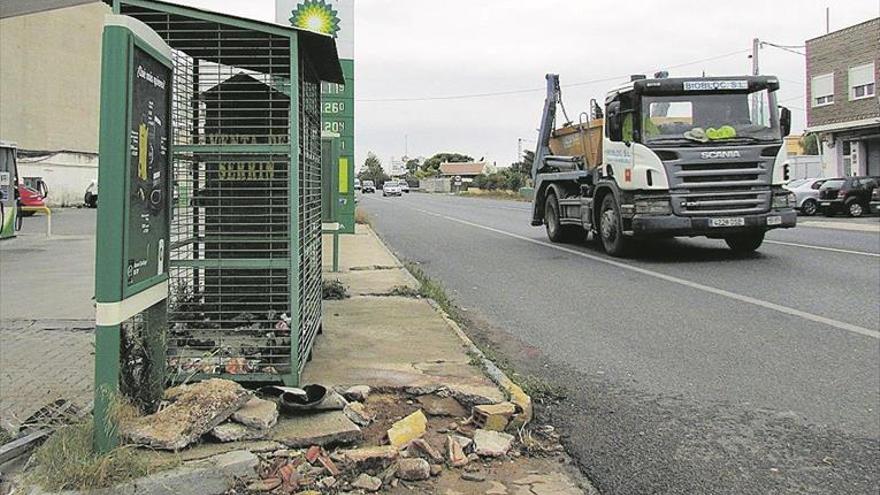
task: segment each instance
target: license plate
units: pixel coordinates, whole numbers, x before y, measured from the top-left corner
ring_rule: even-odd
[[[770,226],[777,226],[782,224],[782,217],[780,216],[771,216],[767,218],[767,225]]]
[[[736,217],[732,218],[714,218],[709,220],[709,226],[714,228],[733,227],[740,227],[745,226],[745,219],[741,217]]]

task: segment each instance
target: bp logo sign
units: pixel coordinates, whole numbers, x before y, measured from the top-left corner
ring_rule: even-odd
[[[339,25],[340,21],[337,11],[329,4],[323,0],[307,0],[299,4],[292,14],[290,19],[291,25],[298,28],[330,35],[335,37],[340,29]]]

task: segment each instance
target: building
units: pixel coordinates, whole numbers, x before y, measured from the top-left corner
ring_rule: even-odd
[[[478,162],[450,163],[446,162],[441,164],[439,169],[441,177],[451,178],[456,177],[461,177],[463,183],[468,184],[473,182],[475,178],[481,175],[488,175],[495,172],[495,166],[486,162]]]
[[[877,92],[878,71],[880,63],[880,17],[806,41],[807,67],[807,132],[820,133],[822,151],[826,165],[825,175],[880,175],[880,103]]]
[[[19,172],[22,177],[42,177],[49,189],[49,204],[82,204],[84,193],[91,181],[97,179],[101,44],[104,16],[112,11],[102,1],[52,0],[41,2],[26,0],[3,0],[0,4],[0,125],[0,139],[15,142],[19,148]]]

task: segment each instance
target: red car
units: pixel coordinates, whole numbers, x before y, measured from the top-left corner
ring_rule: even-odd
[[[39,190],[32,189],[20,181],[18,187],[20,205],[23,208],[45,208],[46,206],[45,200],[48,195],[48,190],[44,181],[40,181],[37,183]],[[26,210],[21,213],[25,216],[32,216],[35,212]]]

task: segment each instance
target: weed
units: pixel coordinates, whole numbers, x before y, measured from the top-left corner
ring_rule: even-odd
[[[348,298],[349,296],[345,286],[338,280],[324,280],[322,286],[322,296],[324,300],[343,300]]]
[[[460,315],[458,310],[454,303],[448,295],[442,285],[430,278],[417,264],[410,262],[403,263],[407,269],[420,284],[418,291],[419,296],[435,301],[441,309],[449,315],[455,322],[460,322]]]
[[[130,446],[119,447],[104,456],[94,452],[92,447],[93,433],[93,421],[86,421],[79,424],[62,428],[55,432],[46,442],[35,451],[31,461],[34,465],[24,479],[27,484],[38,485],[49,491],[76,490],[90,490],[112,486],[118,483],[148,475],[160,469],[172,467],[170,462],[165,465],[156,461],[156,455]]]
[[[369,216],[362,208],[358,207],[355,212],[355,220],[356,224],[368,225],[372,226],[372,222]]]
[[[524,196],[518,192],[513,191],[501,190],[487,191],[489,190],[474,189],[459,193],[460,196],[477,198],[505,200],[521,202],[531,202],[530,198]]]
[[[395,286],[389,293],[390,296],[402,297],[411,298],[416,298],[420,297],[420,292],[417,290],[407,286]]]
[[[4,428],[0,426],[0,445],[3,445],[10,442],[15,439],[15,436]]]

